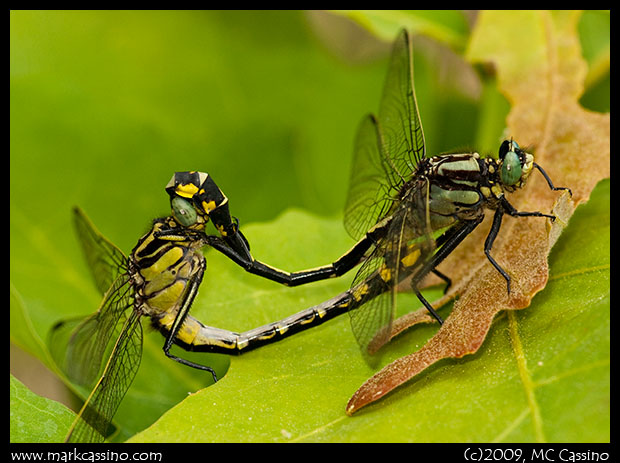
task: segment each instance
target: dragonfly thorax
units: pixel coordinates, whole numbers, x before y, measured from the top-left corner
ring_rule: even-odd
[[[130,273],[134,282],[136,304],[140,306],[144,314],[152,317],[167,314],[174,318],[186,287],[188,280],[205,265],[205,259],[198,249],[205,244],[181,227],[178,227],[175,220],[171,217],[155,220],[152,229],[139,240],[130,257]]]
[[[480,216],[482,212],[483,196],[480,190],[480,185],[483,178],[483,164],[478,153],[442,154],[425,160],[420,177],[424,182],[424,194],[428,196],[428,206],[431,228],[435,230],[451,225],[461,220],[470,220]]]

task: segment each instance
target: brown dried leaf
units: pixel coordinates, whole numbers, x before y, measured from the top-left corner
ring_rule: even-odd
[[[579,13],[571,12],[485,12],[480,14],[467,54],[470,61],[491,61],[496,65],[499,87],[513,106],[508,118],[508,133],[523,146],[535,146],[536,162],[544,168],[556,186],[569,186],[573,193],[572,201],[568,194],[550,190],[544,178],[534,171],[526,188],[510,197],[511,203],[520,211],[552,211],[558,217],[552,225],[548,220],[534,217],[518,218],[505,217],[500,233],[493,247],[493,256],[512,277],[511,294],[507,295],[505,279],[490,265],[482,251],[492,214],[463,242],[441,266],[455,283],[448,294],[432,305],[438,307],[459,295],[451,315],[435,335],[419,351],[392,362],[364,383],[352,397],[347,406],[348,415],[378,399],[439,360],[449,357],[457,358],[476,352],[484,340],[496,313],[502,310],[512,310],[526,308],[535,294],[545,287],[548,277],[547,255],[578,204],[587,201],[592,190],[598,181],[609,176],[610,140],[609,114],[600,114],[585,110],[577,102],[583,91],[586,65],[582,57],[577,30]],[[419,311],[396,320],[393,336],[413,324],[429,320]]]

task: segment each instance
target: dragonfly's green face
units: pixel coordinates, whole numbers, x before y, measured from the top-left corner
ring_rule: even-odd
[[[502,144],[499,151],[499,157],[501,165],[500,176],[502,184],[508,186],[522,187],[529,176],[533,166],[534,156],[522,150],[516,142],[512,140],[505,140]]]
[[[185,227],[190,228],[194,227],[198,222],[199,216],[196,209],[191,201],[178,196],[171,198],[172,212],[173,216],[178,223]]]

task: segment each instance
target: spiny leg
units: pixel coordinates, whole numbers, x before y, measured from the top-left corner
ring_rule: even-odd
[[[433,273],[438,277],[443,280],[446,284],[446,286],[443,291],[444,295],[447,293],[452,284],[452,283],[451,279],[441,272],[436,269],[433,269],[432,272]]]
[[[570,196],[572,197],[572,192],[570,188],[564,187],[555,187],[552,182],[550,178],[546,172],[537,163],[533,163],[533,167],[539,170],[547,182],[551,190],[555,191],[564,190],[568,191]]]
[[[436,267],[459,245],[467,235],[469,235],[482,220],[483,216],[472,220],[463,222],[463,224],[456,226],[445,233],[436,240],[440,246],[432,257],[421,269],[411,281],[412,288],[418,298],[433,317],[441,324],[443,324],[443,320],[439,315],[432,307],[430,303],[422,296],[417,286],[420,281],[430,272],[434,272]]]
[[[495,212],[491,228],[485,242],[484,252],[488,259],[498,272],[503,276],[507,283],[507,291],[510,295],[510,287],[511,279],[507,272],[497,263],[490,253],[494,242],[500,229],[503,215],[506,213],[514,217],[545,217],[553,221],[557,218],[553,215],[547,214],[537,211],[517,211],[508,201],[504,196],[501,199],[500,205]],[[559,190],[564,189],[570,191],[568,188],[561,187],[557,188],[550,183],[551,189]]]
[[[188,281],[188,285],[183,302],[175,318],[166,338],[163,350],[166,356],[179,363],[201,370],[211,372],[214,382],[218,381],[216,373],[210,366],[203,365],[181,358],[170,353],[170,350],[174,341],[188,314],[203,277],[205,264],[203,260],[202,265],[195,275]]]

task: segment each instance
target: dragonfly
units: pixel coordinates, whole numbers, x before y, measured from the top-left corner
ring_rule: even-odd
[[[180,363],[210,373],[217,382],[216,372],[210,367],[174,355],[170,352],[173,342],[190,351],[203,325],[188,313],[200,286],[207,263],[200,250],[207,244],[204,229],[210,216],[197,214],[193,206],[180,196],[171,201],[172,216],[154,220],[151,229],[140,238],[129,257],[102,235],[79,207],[74,208],[73,214],[76,231],[97,288],[103,296],[99,309],[92,316],[60,321],[53,326],[48,343],[55,362],[72,382],[90,388],[91,392],[68,433],[67,440],[73,442],[102,442],[116,411],[137,373],[141,358],[143,337],[141,319],[145,315],[165,337],[163,349],[166,356]],[[211,205],[214,213],[213,222],[222,235],[222,241],[232,248],[249,249],[242,234],[236,232],[238,221],[230,216],[227,199],[207,175],[200,183],[212,187],[200,195],[202,201]],[[196,173],[185,173],[185,177],[200,176]]]
[[[536,211],[518,211],[506,196],[524,187],[533,170],[538,170],[552,191],[572,191],[566,187],[556,187],[544,169],[534,161],[534,156],[512,139],[502,141],[497,159],[474,152],[443,154],[427,157],[425,140],[414,89],[412,44],[408,30],[402,30],[394,42],[378,115],[371,114],[363,118],[357,132],[344,218],[345,229],[356,241],[352,248],[331,264],[308,270],[289,273],[254,260],[248,249],[231,246],[218,236],[207,236],[207,242],[249,272],[291,286],[342,275],[360,265],[349,290],[323,303],[276,322],[242,333],[226,331],[205,332],[205,338],[216,336],[222,343],[210,342],[212,352],[241,353],[315,326],[343,313],[349,313],[353,332],[364,353],[373,353],[390,339],[396,304],[396,294],[400,283],[407,279],[417,298],[440,325],[444,320],[419,291],[420,282],[432,272],[446,283],[445,292],[451,286],[451,279],[436,268],[483,220],[487,210],[493,212],[493,221],[484,245],[484,252],[488,260],[506,281],[508,294],[511,289],[511,277],[493,257],[491,251],[505,215],[516,217],[542,217],[554,221],[556,216]],[[167,191],[174,201],[178,193],[172,188]],[[247,244],[245,237],[240,242]]]

